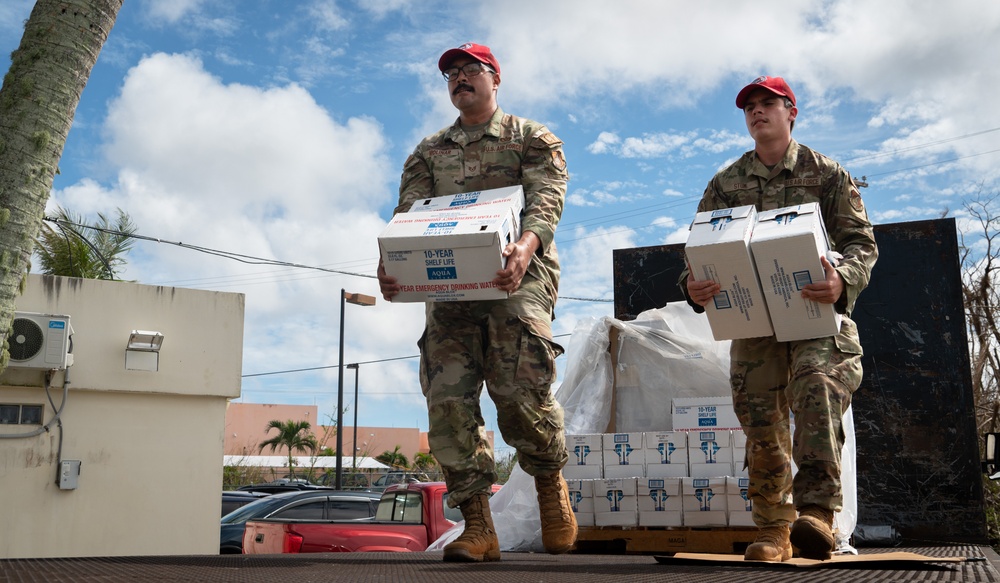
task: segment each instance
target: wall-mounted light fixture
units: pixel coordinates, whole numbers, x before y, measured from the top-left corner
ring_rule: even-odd
[[[158,357],[165,336],[158,331],[132,330],[129,336],[126,348],[125,370],[158,371]]]

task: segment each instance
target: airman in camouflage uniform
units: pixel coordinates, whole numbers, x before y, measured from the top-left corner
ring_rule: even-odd
[[[576,540],[576,524],[560,470],[567,460],[562,410],[549,389],[556,376],[554,359],[563,351],[553,340],[551,330],[560,271],[554,236],[563,208],[568,175],[561,141],[542,124],[505,113],[496,103],[496,89],[500,82],[499,65],[488,47],[470,43],[444,53],[438,63],[461,117],[452,125],[422,140],[404,164],[396,213],[408,211],[415,200],[517,185],[522,185],[525,197],[521,240],[506,247],[507,265],[493,282],[511,295],[505,300],[427,303],[426,328],[418,343],[421,355],[420,382],[429,407],[429,446],[443,470],[450,494],[448,504],[461,508],[467,524],[462,536],[445,547],[445,560],[464,561],[499,560],[500,554],[486,496],[498,478],[479,405],[483,381],[498,411],[498,426],[505,441],[516,449],[520,466],[535,478],[541,513],[543,545],[551,553],[567,552]],[[388,277],[380,264],[379,277],[382,294],[388,300],[399,291],[394,278]]]
[[[827,280],[807,286],[802,296],[823,303],[832,303],[843,316],[840,332],[835,336],[792,342],[777,342],[773,336],[734,340],[731,349],[731,381],[735,410],[747,435],[746,463],[750,478],[749,490],[755,523],[762,529],[757,541],[747,549],[747,560],[786,560],[792,556],[788,538],[807,558],[828,559],[835,543],[832,532],[833,512],[842,510],[841,453],[844,444],[843,415],[862,379],[861,348],[856,325],[849,317],[859,294],[867,285],[878,254],[871,226],[859,193],[848,172],[834,161],[794,141],[790,135],[797,112],[794,95],[782,78],[761,77],[741,90],[735,102],[745,113],[747,125],[756,147],[713,177],[698,206],[698,212],[748,205],[762,211],[816,201],[820,206],[831,248],[844,256],[835,267],[822,257]],[[720,290],[713,281],[695,281],[686,271],[681,277],[682,288],[698,312]],[[790,434],[789,410],[794,415],[794,435]],[[791,459],[799,469],[792,480]]]

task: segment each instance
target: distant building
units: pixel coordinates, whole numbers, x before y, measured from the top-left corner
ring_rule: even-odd
[[[319,423],[317,406],[300,405],[254,404],[230,402],[226,412],[225,427],[224,453],[231,456],[270,454],[270,447],[260,453],[259,444],[276,435],[275,429],[267,433],[268,424],[273,420],[286,421],[308,421],[321,446],[336,450],[337,440],[336,427]],[[394,451],[398,445],[399,452],[412,462],[417,453],[429,453],[427,434],[416,428],[357,427],[357,444],[354,440],[355,431],[353,426],[345,425],[342,439],[345,468],[349,466],[351,457],[376,457],[387,451]],[[488,430],[487,435],[492,447],[494,443],[494,433]],[[287,455],[287,451],[275,451],[274,453]]]

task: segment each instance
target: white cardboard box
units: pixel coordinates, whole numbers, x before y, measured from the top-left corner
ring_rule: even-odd
[[[682,478],[682,500],[685,526],[727,526],[728,522],[727,509],[726,478],[690,478]]]
[[[733,408],[732,397],[680,397],[672,399],[671,403],[672,413],[672,426],[674,431],[726,430],[741,429],[742,427],[737,418]]]
[[[615,433],[603,434],[603,454],[604,466],[603,470],[605,478],[643,477],[644,473],[644,463],[645,459],[642,442],[644,434],[640,433]]]
[[[731,431],[727,430],[711,431],[693,431],[689,433],[689,446],[690,476],[696,478],[713,478],[730,476],[733,472],[733,455],[731,435]]]
[[[421,199],[414,202],[408,212],[449,211],[459,210],[466,211],[472,208],[494,205],[509,206],[516,210],[519,215],[523,211],[524,203],[523,189],[520,185],[459,194]]]
[[[683,526],[683,506],[681,496],[681,478],[647,478],[638,479],[637,488],[639,526]]]
[[[516,192],[494,193],[488,202],[473,203],[492,191],[485,191],[427,199],[435,210],[424,209],[395,215],[379,236],[380,254],[387,274],[397,278],[402,291],[393,298],[393,302],[425,302],[506,299],[508,294],[492,285],[497,271],[504,267],[503,248],[520,238],[520,214],[524,205],[521,186],[513,187]],[[456,201],[464,203],[456,206],[448,206]]]
[[[825,272],[819,259],[829,251],[828,239],[818,202],[760,212],[751,240],[751,247],[776,339],[782,342],[830,336],[839,333],[841,317],[832,304],[824,304],[801,298],[801,290],[805,285],[825,280]]]
[[[728,512],[729,526],[756,526],[752,517],[752,503],[748,494],[749,480],[745,477],[728,477],[726,484],[727,506]]]
[[[637,478],[614,478],[594,481],[595,526],[638,526]]]
[[[566,436],[566,443],[569,454],[569,459],[562,471],[564,479],[597,479],[603,477],[603,434],[574,434]]]
[[[577,480],[567,480],[570,503],[575,514],[586,513],[593,514],[595,510],[594,503],[594,480],[588,479],[583,479]]]
[[[647,432],[643,435],[645,458],[645,476],[652,478],[677,478],[689,476],[687,443],[688,433],[681,431],[664,431],[662,432]]]
[[[768,336],[772,334],[771,322],[758,278],[750,245],[757,214],[753,205],[696,213],[685,247],[685,255],[693,277],[697,280],[713,280],[721,286],[721,290],[706,307],[706,312],[715,340],[721,340]]]

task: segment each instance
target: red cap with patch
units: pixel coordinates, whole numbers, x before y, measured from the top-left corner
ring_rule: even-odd
[[[779,77],[760,76],[742,89],[738,94],[736,98],[736,105],[739,109],[743,109],[746,100],[749,94],[755,89],[762,88],[782,97],[787,97],[791,102],[793,106],[797,103],[793,92],[783,78]]]
[[[473,59],[489,66],[498,74],[500,73],[499,63],[492,53],[489,47],[473,43],[466,43],[458,47],[448,50],[439,58],[439,70],[443,71],[450,66],[453,61],[462,56],[467,56]]]

